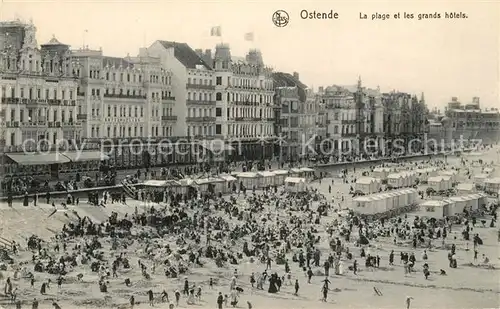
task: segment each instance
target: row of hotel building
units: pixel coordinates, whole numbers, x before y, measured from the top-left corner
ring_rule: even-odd
[[[423,94],[419,96],[399,92],[383,93],[378,89],[365,88],[359,79],[356,85],[321,87],[315,92],[301,82],[298,73],[276,72],[264,64],[260,50],[250,50],[245,57],[235,57],[227,44],[218,44],[214,51],[193,49],[186,43],[157,40],[149,47],[140,49],[137,57],[118,58],[105,56],[102,51],[85,48],[74,50],[54,38],[38,47],[35,26],[31,23],[13,21],[0,23],[0,144],[2,156],[2,174],[49,174],[56,176],[77,170],[84,171],[97,169],[99,157],[75,158],[63,163],[49,152],[36,160],[37,155],[23,155],[26,149],[37,151],[62,147],[68,152],[74,151],[84,143],[86,149],[99,149],[104,139],[108,150],[118,143],[128,146],[108,154],[110,163],[121,168],[134,168],[146,165],[154,166],[197,162],[203,160],[188,142],[195,139],[201,148],[227,149],[232,160],[268,159],[279,156],[286,161],[304,155],[302,144],[308,143],[308,152],[321,150],[338,159],[338,151],[368,138],[381,146],[384,140],[420,138],[426,133],[441,135],[467,128],[475,131],[500,129],[499,111],[481,111],[476,100],[470,113],[471,106],[451,105],[447,117],[429,114]],[[182,146],[160,152],[158,142],[167,139]],[[154,147],[147,151],[135,151],[139,140],[149,140]],[[214,160],[226,160],[227,156],[209,156]]]

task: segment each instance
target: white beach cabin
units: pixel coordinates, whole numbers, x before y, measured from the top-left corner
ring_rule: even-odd
[[[225,193],[230,193],[232,192],[233,184],[238,188],[238,182],[237,178],[231,175],[225,174],[221,175],[219,175],[219,178],[223,179],[225,182],[224,189],[222,190],[224,194]]]
[[[261,171],[257,173],[261,178],[260,182],[260,186],[263,187],[272,186],[276,185],[276,184],[275,180],[276,176],[273,172],[269,171]]]
[[[389,174],[387,177],[387,186],[390,188],[402,188],[404,185],[403,175],[400,173],[392,173],[394,174]]]
[[[445,217],[449,215],[448,212],[448,208],[450,205],[447,201],[439,200],[429,200],[424,202],[419,205],[419,213],[423,216],[429,217],[431,218],[440,219]]]
[[[477,174],[479,175],[475,175],[473,178],[474,183],[478,189],[483,190],[484,188],[486,179],[490,178],[488,174]]]
[[[279,186],[284,185],[285,181],[285,179],[288,175],[290,173],[286,170],[275,170],[273,172],[275,176],[275,184]]]
[[[492,194],[497,194],[498,191],[500,191],[500,178],[496,177],[498,178],[494,178],[486,179],[484,182],[484,189],[485,193]]]
[[[238,182],[242,183],[244,187],[248,190],[252,190],[255,186],[255,188],[260,188],[260,177],[257,173],[253,172],[244,172],[236,174],[236,178],[238,179]]]
[[[463,195],[472,194],[476,192],[476,187],[474,183],[459,183],[456,188],[458,196],[459,195]]]
[[[196,179],[194,181],[197,186],[198,186],[198,190],[201,192],[208,192],[210,186],[213,186],[213,189],[215,193],[219,192],[223,192],[226,186],[226,184],[225,180],[221,178],[209,177],[210,178],[206,178]]]
[[[433,189],[437,192],[451,189],[452,188],[452,184],[451,177],[449,176],[433,176],[428,179],[428,187]]]
[[[379,179],[371,177],[361,177],[356,181],[355,186],[355,192],[358,192],[364,194],[369,194],[378,193],[380,188],[381,188],[381,182]]]
[[[307,191],[306,190],[306,179],[298,177],[287,177],[285,180],[285,190],[291,192],[297,192],[295,193]]]

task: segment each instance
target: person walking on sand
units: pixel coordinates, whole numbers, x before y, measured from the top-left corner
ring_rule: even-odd
[[[296,278],[295,285],[295,291],[294,295],[297,296],[298,296],[299,286],[298,278],[297,280]]]
[[[413,298],[414,297],[407,296],[406,299],[406,309],[410,309],[411,301]]]

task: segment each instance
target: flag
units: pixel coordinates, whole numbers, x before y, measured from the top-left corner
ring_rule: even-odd
[[[250,33],[245,33],[244,37],[245,41],[254,41],[254,33],[252,32],[248,32]]]
[[[211,36],[219,36],[220,38],[221,34],[221,28],[220,26],[216,26],[211,28]]]

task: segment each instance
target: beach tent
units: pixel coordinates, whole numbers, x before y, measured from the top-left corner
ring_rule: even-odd
[[[462,213],[463,213],[464,208],[465,210],[469,204],[470,197],[468,196],[454,196],[456,197],[451,197],[448,199],[454,202],[453,207],[450,207],[448,216],[449,215],[456,215]]]
[[[455,170],[448,170],[444,171],[440,171],[439,174],[441,176],[450,176],[452,183],[456,183],[458,180],[458,172]]]
[[[360,192],[364,194],[370,194],[377,193],[381,187],[381,183],[379,179],[371,177],[361,177],[356,181],[355,186],[355,190],[356,192]]]
[[[485,193],[492,194],[497,194],[498,191],[500,191],[500,178],[496,177],[498,178],[494,178],[486,179],[484,182],[484,189]]]
[[[462,195],[464,195],[471,194],[476,192],[476,187],[474,183],[459,183],[456,188],[457,190],[457,194]]]
[[[259,188],[260,186],[260,175],[254,172],[241,172],[243,173],[238,173],[236,176],[239,182],[243,183],[243,186],[248,189]]]
[[[306,189],[306,179],[298,177],[287,177],[285,180],[285,190],[292,192],[304,192]]]
[[[260,186],[262,187],[273,186],[276,184],[275,180],[276,176],[273,172],[269,171],[263,171],[256,173],[261,177]]]
[[[289,171],[290,176],[295,177],[300,177],[301,172],[300,168],[291,168]]]
[[[428,187],[433,189],[437,192],[445,190],[448,190],[452,188],[452,181],[450,176],[433,176],[428,179]]]
[[[275,184],[279,186],[284,185],[285,178],[288,176],[289,172],[286,170],[275,170],[273,172],[275,176]]]
[[[484,189],[485,184],[485,180],[489,178],[489,175],[487,174],[478,174],[473,177],[474,184],[476,185],[476,188],[480,189]]]
[[[391,169],[389,168],[379,167],[374,169],[372,175],[374,178],[378,178],[382,180],[382,181],[386,181],[387,180],[387,176],[391,173]]]
[[[424,216],[433,218],[440,219],[446,216],[448,216],[448,208],[450,204],[448,202],[440,200],[429,200],[424,202],[419,205],[419,212]]]
[[[307,167],[304,167],[299,169],[300,173],[299,173],[301,177],[308,179],[310,179],[314,178],[315,174],[315,170],[311,168]]]
[[[223,179],[225,182],[224,189],[222,190],[224,194],[225,193],[231,193],[232,191],[233,184],[235,184],[237,188],[238,184],[237,178],[231,175],[223,174],[224,175],[219,175],[219,178]]]
[[[200,192],[208,192],[211,185],[213,187],[213,191],[214,193],[221,192],[225,189],[226,185],[226,184],[225,180],[221,178],[210,177],[208,178],[202,178],[194,180],[195,184],[197,185]]]
[[[394,174],[389,174],[387,177],[387,186],[390,188],[400,188],[404,186],[404,184],[403,175],[400,173],[392,173]]]

